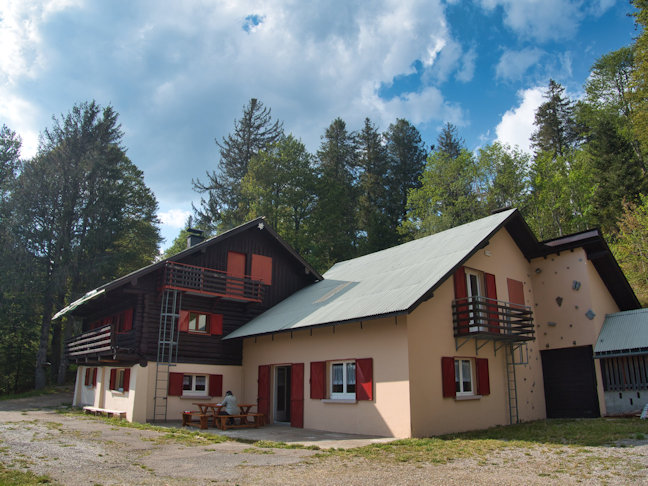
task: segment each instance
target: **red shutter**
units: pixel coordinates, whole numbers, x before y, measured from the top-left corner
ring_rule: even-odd
[[[96,387],[97,381],[97,376],[98,368],[93,368],[92,379],[92,386],[95,387]]]
[[[177,373],[171,372],[169,375],[168,396],[181,396],[183,389],[183,373]]]
[[[477,379],[477,395],[490,395],[489,375],[488,364],[488,360],[486,359],[475,358],[476,369]]]
[[[255,279],[261,281],[264,285],[272,285],[272,258],[266,256],[254,254],[253,253],[251,263],[251,276]]]
[[[133,316],[133,309],[131,308],[124,311],[122,317],[122,326],[123,332],[127,332],[131,330],[132,330]]]
[[[233,278],[227,278],[226,287],[226,294],[230,295],[239,296],[244,295],[244,283],[242,279],[245,275],[246,261],[246,255],[242,253],[232,252],[228,252],[227,271],[228,277],[235,277]]]
[[[124,372],[123,389],[124,393],[125,392],[129,391],[130,377],[130,372],[131,372],[130,368],[126,368]]]
[[[454,274],[454,283],[455,299],[459,301],[456,306],[455,322],[457,327],[458,334],[465,334],[469,332],[469,318],[467,300],[467,289],[465,267],[459,267]]]
[[[455,370],[455,362],[453,357],[442,357],[442,375],[443,393],[443,397],[456,397]]]
[[[290,413],[291,425],[292,427],[303,428],[304,400],[304,363],[296,363],[291,365],[291,380]]]
[[[518,281],[513,279],[507,278],[508,296],[509,302],[523,306],[525,305],[524,293],[523,282]]]
[[[364,359],[356,359],[356,400],[373,400],[373,367],[372,358],[368,358]]]
[[[259,413],[263,413],[267,422],[269,415],[270,382],[270,365],[260,365],[258,368],[258,387],[257,408]]]
[[[110,372],[110,384],[109,388],[110,390],[114,390],[115,389],[116,373],[116,369],[111,369]]]
[[[223,314],[210,314],[209,319],[209,329],[211,335],[223,335]]]
[[[323,362],[310,362],[310,399],[322,399],[326,398],[326,362],[322,361]]]
[[[91,368],[87,368],[85,371],[85,379],[84,384],[85,386],[89,386],[91,382]]]
[[[493,302],[488,300],[486,304],[488,312],[488,332],[492,332],[496,333],[500,332],[499,314],[498,311],[497,302]],[[494,274],[484,273],[484,278],[486,290],[486,297],[489,299],[497,300],[496,280]]]
[[[188,332],[189,328],[189,311],[181,310],[179,314],[179,331],[182,332]]]
[[[213,397],[215,396],[222,397],[223,395],[222,389],[223,379],[223,375],[217,374],[209,374],[209,395]]]

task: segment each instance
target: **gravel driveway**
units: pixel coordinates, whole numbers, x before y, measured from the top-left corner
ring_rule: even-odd
[[[499,485],[598,484],[615,485],[648,484],[648,441],[637,442],[628,447],[577,448],[536,446],[519,450],[507,449],[496,452],[486,460],[482,458],[457,459],[447,464],[420,462],[371,461],[361,458],[350,458],[335,456],[317,457],[318,451],[302,449],[266,449],[231,441],[215,444],[185,445],[163,439],[163,434],[155,431],[118,427],[90,417],[62,415],[39,407],[54,406],[66,397],[47,396],[36,398],[0,402],[0,461],[9,467],[45,474],[65,485],[267,485],[372,485],[393,484],[416,485],[495,484]]]

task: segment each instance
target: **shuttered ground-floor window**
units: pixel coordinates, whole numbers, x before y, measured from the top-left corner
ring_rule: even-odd
[[[640,355],[636,356],[630,356],[607,358],[601,358],[601,367],[605,391],[639,390],[644,389],[648,389],[648,355]]]

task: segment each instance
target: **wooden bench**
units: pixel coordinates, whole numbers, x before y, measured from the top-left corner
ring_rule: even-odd
[[[264,425],[264,414],[260,413],[247,413],[249,414],[227,415],[218,415],[214,417],[218,423],[218,427],[223,430],[227,430],[229,428],[236,428],[253,427],[257,428]],[[231,419],[234,423],[226,423]],[[240,423],[235,423],[237,418]]]
[[[208,429],[208,420],[211,416],[215,425],[215,418],[213,414],[207,414],[200,411],[184,411],[182,414],[182,426],[195,426],[201,429]],[[198,420],[194,420],[194,416],[198,418]]]
[[[96,407],[90,406],[84,406],[83,409],[85,413],[96,415],[105,415],[115,417],[122,419],[126,419],[126,412],[124,411],[113,410]]]

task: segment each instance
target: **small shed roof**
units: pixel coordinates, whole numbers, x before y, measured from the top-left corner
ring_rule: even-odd
[[[325,274],[323,280],[299,291],[227,336],[227,339],[294,330],[315,326],[340,323],[408,313],[424,300],[432,297],[432,292],[442,283],[499,229],[517,210],[511,209],[460,226],[388,249],[336,264]]]
[[[643,354],[648,354],[648,309],[644,308],[616,313],[607,315],[605,319],[594,350],[594,356],[597,358]]]

